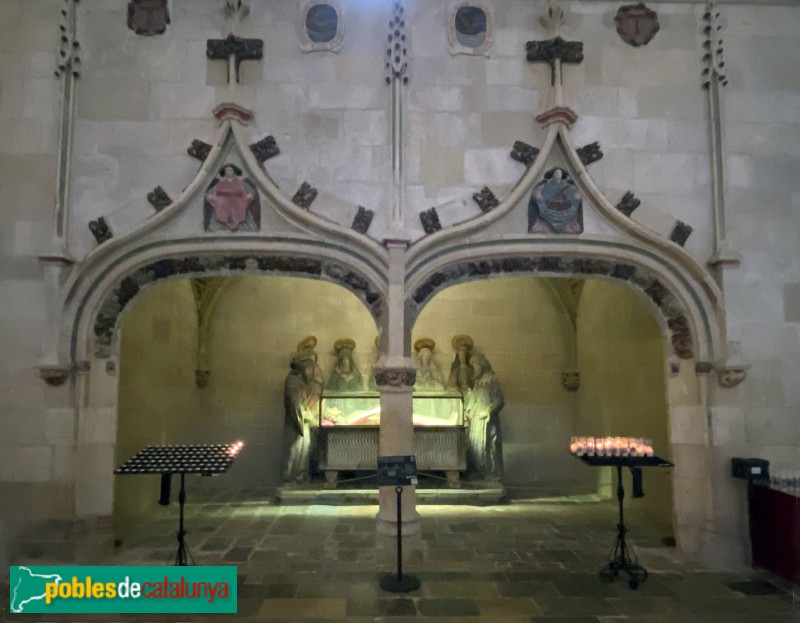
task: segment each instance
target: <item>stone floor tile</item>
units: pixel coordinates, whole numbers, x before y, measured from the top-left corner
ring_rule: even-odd
[[[541,598],[536,600],[538,605],[541,609],[543,614],[551,616],[558,615],[562,616],[571,615],[589,616],[610,615],[617,615],[622,614],[612,606],[606,599],[599,597],[570,597],[561,599]]]
[[[417,603],[418,612],[425,616],[478,616],[480,613],[477,603],[473,600],[467,599],[436,599],[420,598]]]
[[[346,615],[346,600],[342,599],[273,599],[264,602],[258,616],[265,620],[270,620],[278,618],[288,618],[297,621],[308,618],[327,619],[343,619]]]
[[[408,598],[383,598],[385,599],[365,600],[347,600],[347,616],[362,616],[385,617],[408,616],[416,616],[417,610],[414,601]]]
[[[543,614],[535,600],[528,598],[504,598],[502,599],[478,599],[477,601],[481,616],[494,616],[498,617],[527,615],[530,616],[537,616]]]

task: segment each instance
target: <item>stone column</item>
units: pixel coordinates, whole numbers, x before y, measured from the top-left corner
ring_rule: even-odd
[[[381,421],[379,435],[379,456],[414,455],[412,412],[413,414],[412,395],[416,371],[413,362],[408,355],[410,350],[410,337],[405,325],[404,287],[405,267],[405,251],[409,241],[401,240],[386,240],[385,244],[389,252],[389,288],[381,344],[381,356],[374,367],[376,380],[380,391]],[[377,516],[377,530],[380,535],[397,535],[397,520],[396,495],[394,486],[379,487],[379,510]],[[420,530],[419,516],[415,506],[415,486],[404,487],[402,498],[402,531],[404,535],[418,534]]]

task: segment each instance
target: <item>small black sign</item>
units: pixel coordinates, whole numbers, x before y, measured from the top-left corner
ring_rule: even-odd
[[[417,484],[417,477],[416,458],[413,456],[388,456],[378,457],[378,465],[377,470],[379,486],[405,486]]]

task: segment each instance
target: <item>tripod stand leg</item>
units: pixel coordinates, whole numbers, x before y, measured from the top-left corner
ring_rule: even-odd
[[[187,566],[188,562],[187,558],[188,550],[185,539],[186,531],[184,527],[184,508],[186,499],[185,484],[185,474],[181,471],[181,478],[179,496],[179,530],[177,535],[178,547],[175,562],[175,566]]]

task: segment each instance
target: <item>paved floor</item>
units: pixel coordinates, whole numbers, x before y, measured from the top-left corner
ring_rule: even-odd
[[[495,507],[421,506],[423,533],[404,568],[422,581],[421,589],[404,596],[385,592],[378,587],[379,576],[393,568],[392,542],[375,544],[375,506],[274,506],[250,492],[219,494],[188,506],[187,521],[191,551],[197,564],[237,565],[239,577],[239,612],[236,616],[86,615],[8,617],[8,584],[2,586],[5,620],[110,621],[264,621],[275,623],[362,623],[380,621],[391,623],[520,623],[524,622],[575,623],[771,623],[800,621],[799,596],[762,572],[717,573],[684,559],[632,517],[631,534],[640,562],[650,570],[649,580],[633,592],[623,580],[605,584],[596,574],[606,561],[614,538],[615,505],[605,502],[573,503],[521,502]],[[46,541],[41,536],[20,542],[15,562],[33,564],[163,564],[175,558],[176,506],[159,509],[156,516],[136,526],[135,536],[116,548],[104,547],[103,538],[54,523]]]

